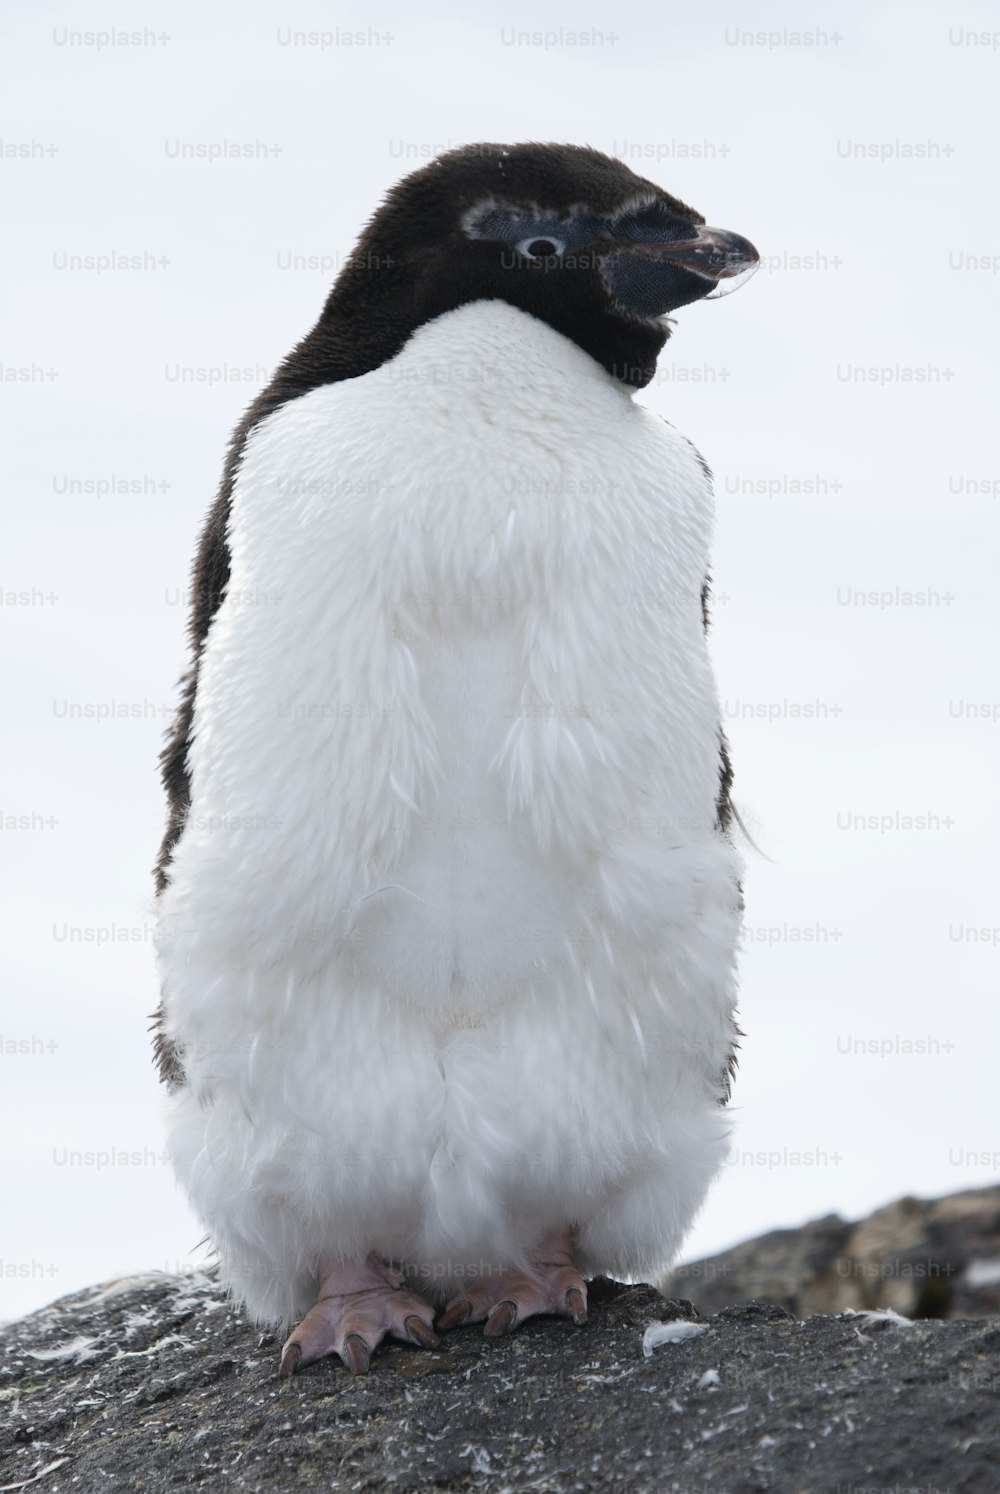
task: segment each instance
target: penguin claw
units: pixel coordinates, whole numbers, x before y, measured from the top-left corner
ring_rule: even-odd
[[[518,1305],[516,1301],[509,1299],[504,1299],[493,1308],[488,1315],[483,1335],[488,1338],[498,1338],[509,1332],[516,1324],[518,1317]]]
[[[467,1320],[473,1312],[473,1304],[466,1298],[455,1298],[446,1307],[437,1322],[437,1327],[443,1332],[459,1326]]]
[[[577,1287],[572,1287],[566,1292],[565,1299],[566,1307],[575,1324],[582,1327],[588,1320],[586,1301],[582,1292]]]
[[[365,1375],[369,1372],[372,1348],[359,1334],[353,1333],[346,1336],[341,1355],[353,1375]]]
[[[405,1320],[403,1325],[411,1338],[422,1347],[434,1348],[439,1346],[440,1340],[437,1334],[417,1314],[410,1314]]]
[[[302,1358],[301,1346],[294,1340],[285,1345],[283,1351],[279,1369],[279,1378],[283,1381],[289,1380],[299,1366]]]

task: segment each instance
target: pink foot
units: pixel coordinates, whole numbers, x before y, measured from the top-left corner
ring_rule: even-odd
[[[530,1272],[512,1269],[470,1284],[447,1304],[437,1326],[443,1331],[468,1323],[486,1320],[485,1337],[494,1338],[502,1336],[529,1317],[539,1314],[551,1314],[571,1317],[578,1326],[587,1321],[587,1288],[572,1260],[572,1230],[563,1229],[550,1232],[532,1254]]]
[[[433,1308],[416,1293],[402,1288],[400,1275],[391,1271],[373,1251],[363,1264],[321,1264],[321,1283],[318,1298],[283,1346],[279,1375],[285,1381],[299,1368],[336,1352],[355,1375],[367,1373],[372,1353],[387,1334],[424,1347],[435,1347],[440,1342],[433,1328]]]

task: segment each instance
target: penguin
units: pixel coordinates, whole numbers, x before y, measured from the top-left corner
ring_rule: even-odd
[[[237,427],[195,562],[190,667],[160,763],[170,811],[157,866],[156,952],[162,1001],[153,1019],[172,1166],[213,1242],[226,1288],[253,1319],[283,1336],[280,1377],[331,1354],[360,1375],[384,1339],[431,1347],[459,1324],[481,1323],[494,1340],[538,1313],[586,1322],[588,1278],[657,1278],[673,1259],[727,1153],[743,867],[733,830],[732,773],[707,646],[712,475],[694,446],[634,397],[652,379],[676,309],[732,290],[757,267],[757,251],[614,159],[587,146],[474,144],[450,151],[396,184],[364,230],[313,327]]]

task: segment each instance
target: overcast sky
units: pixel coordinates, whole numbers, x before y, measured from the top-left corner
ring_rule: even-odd
[[[617,155],[762,251],[765,268],[736,296],[684,309],[645,400],[695,441],[717,473],[714,649],[741,810],[768,859],[750,854],[740,1016],[746,1035],[735,1094],[736,1150],[685,1247],[686,1259],[831,1211],[855,1217],[905,1192],[930,1196],[996,1181],[1000,1166],[996,1109],[998,913],[996,896],[998,689],[996,615],[998,214],[995,189],[1000,23],[988,4],[574,5],[471,3],[414,15],[410,6],[287,4],[44,4],[7,5],[0,172],[5,208],[2,342],[6,528],[2,563],[5,705],[2,1077],[4,1184],[0,1317],[116,1274],[192,1267],[201,1232],[163,1161],[162,1109],[145,1026],[156,1001],[150,876],[164,817],[155,761],[184,661],[188,567],[230,430],[275,365],[314,321],[339,264],[389,184],[445,147],[481,139],[585,142]],[[99,268],[99,257],[126,256],[129,268]],[[96,36],[127,27],[134,44]]]

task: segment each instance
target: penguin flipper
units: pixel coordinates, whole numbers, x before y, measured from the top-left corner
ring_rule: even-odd
[[[154,871],[157,896],[162,893],[168,884],[170,861],[190,810],[190,780],[187,759],[192,737],[200,653],[209,627],[223,597],[229,579],[230,557],[226,532],[232,485],[228,475],[205,525],[194,567],[194,602],[189,629],[194,661],[181,680],[182,691],[178,709],[159,759],[161,779],[168,801],[167,822]],[[154,1059],[160,1080],[172,1090],[184,1084],[185,1076],[181,1054],[166,1033],[166,1011],[162,998],[151,1018],[154,1037]]]

